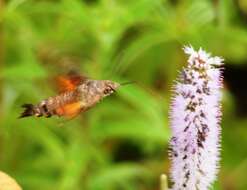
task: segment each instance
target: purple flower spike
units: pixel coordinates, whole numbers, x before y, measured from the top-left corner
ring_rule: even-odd
[[[216,57],[212,57],[200,48],[198,52],[191,47],[184,47],[184,52],[189,55],[188,66],[183,69],[177,82],[174,88],[175,95],[172,101],[171,111],[170,115],[171,119],[172,137],[170,143],[170,150],[169,154],[172,162],[171,173],[171,177],[173,184],[172,190],[208,190],[216,178],[219,166],[220,133],[221,107],[220,103],[221,99],[222,77],[222,72],[220,68],[223,64],[223,59]]]

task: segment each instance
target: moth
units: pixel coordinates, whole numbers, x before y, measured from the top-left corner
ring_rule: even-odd
[[[121,85],[129,84],[130,82],[119,84],[121,83],[114,82],[110,80],[94,80],[78,75],[71,75],[61,76],[57,78],[58,84],[60,88],[60,93],[56,96],[48,98],[42,101],[35,105],[31,104],[23,104],[22,106],[24,110],[18,118],[22,118],[32,116],[40,117],[43,116],[48,118],[49,117],[57,115],[58,116],[63,116],[68,118],[72,118],[78,115],[79,113],[84,112],[91,108],[105,97],[110,95],[116,91]]]

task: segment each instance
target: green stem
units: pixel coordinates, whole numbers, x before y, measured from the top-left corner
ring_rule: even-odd
[[[160,177],[161,189],[162,190],[168,190],[167,176],[164,174],[163,173]]]
[[[3,21],[4,4],[4,0],[0,0],[0,70],[2,70],[4,62],[4,42]],[[1,100],[2,90],[2,81],[0,84],[0,98]],[[0,80],[1,82],[1,78]]]

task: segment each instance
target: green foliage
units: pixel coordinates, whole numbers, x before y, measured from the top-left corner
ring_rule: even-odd
[[[3,50],[3,61],[0,66],[0,90],[1,94],[0,121],[0,169],[12,175],[24,189],[69,190],[157,189],[160,173],[168,173],[167,144],[170,137],[168,115],[171,88],[178,71],[186,61],[181,49],[183,45],[191,44],[196,47],[201,46],[214,54],[224,57],[227,65],[235,65],[239,68],[247,63],[247,37],[246,22],[239,12],[247,13],[244,1],[223,0],[219,1],[199,0],[172,1],[164,0],[36,0],[6,0],[0,12],[0,51]],[[54,94],[49,77],[74,69],[78,70],[95,79],[109,79],[122,82],[135,80],[136,84],[123,87],[116,93],[77,118],[68,121],[60,118],[38,118],[16,119],[21,111],[20,105],[27,102],[35,103]],[[227,87],[224,93],[223,144],[221,173],[214,189],[232,189],[245,190],[247,186],[245,178],[247,169],[246,158],[246,118],[240,119],[235,114],[236,107],[233,93]],[[131,152],[132,158],[128,158],[129,149],[121,148],[121,144],[131,145],[138,149]],[[121,151],[121,159],[116,159]]]

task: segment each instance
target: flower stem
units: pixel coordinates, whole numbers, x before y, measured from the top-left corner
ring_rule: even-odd
[[[167,177],[165,174],[162,174],[160,177],[160,182],[161,190],[168,190]]]

